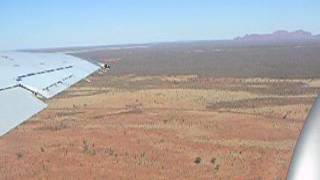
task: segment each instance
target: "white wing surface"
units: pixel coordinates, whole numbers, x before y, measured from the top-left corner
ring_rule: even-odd
[[[89,75],[100,69],[100,67],[87,61],[71,56],[63,54],[51,53],[37,53],[15,52],[5,52],[0,54],[0,136],[4,135],[13,128],[20,124],[35,114],[46,108],[46,104],[37,98],[38,95],[44,98],[50,98],[54,96],[68,88],[72,85],[85,78]]]
[[[320,154],[319,156],[320,148],[319,144],[320,140],[320,97],[318,97],[315,102],[310,112],[302,130],[298,141],[295,148],[293,156],[291,162],[287,178],[287,180],[320,180],[320,173],[319,169],[320,165]]]

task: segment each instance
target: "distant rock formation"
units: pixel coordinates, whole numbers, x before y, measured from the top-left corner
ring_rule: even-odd
[[[269,41],[296,40],[303,40],[320,39],[320,35],[314,35],[311,33],[303,30],[299,30],[291,32],[290,32],[283,30],[279,30],[281,31],[277,31],[271,34],[248,34],[242,37],[238,37],[233,40],[248,41]]]

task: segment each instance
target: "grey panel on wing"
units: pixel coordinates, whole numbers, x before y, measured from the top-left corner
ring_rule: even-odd
[[[10,87],[20,85],[25,88],[41,95],[46,98],[50,98],[56,95],[99,69],[100,67],[89,62],[69,55],[53,53],[54,54],[46,53],[34,53],[12,52],[8,52],[6,53],[0,53],[0,90]]]
[[[0,92],[0,136],[4,135],[5,134],[18,125],[47,107],[47,105],[42,102],[35,97],[32,93],[24,89],[18,87],[16,88],[9,89],[1,91]]]
[[[94,67],[91,71],[84,71],[79,68],[80,67],[75,66],[75,67],[63,70],[64,71],[60,71],[34,76],[28,77],[23,79],[20,83],[22,86],[39,94],[46,98],[50,98],[65,90],[74,84],[81,80],[85,78],[92,73],[98,69]]]

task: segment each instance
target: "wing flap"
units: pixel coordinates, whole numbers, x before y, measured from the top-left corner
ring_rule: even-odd
[[[41,111],[47,107],[47,105],[35,97],[34,97],[32,93],[22,88],[16,87],[18,88],[13,88],[1,91],[0,92],[0,136],[4,135],[6,133],[27,119],[31,117]]]
[[[47,73],[43,73],[35,76],[31,76],[24,78],[20,81],[20,85],[36,93],[41,95],[46,98],[51,98],[61,92],[65,90],[74,84],[85,78],[91,74],[92,73],[99,69],[90,64],[86,65],[88,66],[92,66],[92,70],[84,70],[80,68],[82,67],[77,66],[73,66],[70,68],[65,69],[60,71],[56,71]]]

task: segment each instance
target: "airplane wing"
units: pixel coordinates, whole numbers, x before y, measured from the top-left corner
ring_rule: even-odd
[[[320,139],[320,97],[318,97],[315,102],[310,112],[302,130],[298,141],[295,148],[288,173],[287,180],[300,180],[304,179],[311,180],[316,180],[320,179],[320,173],[319,169],[320,165],[320,143],[319,145]]]
[[[56,53],[38,53],[16,52],[0,52],[0,136],[5,134],[20,124],[47,107],[45,103],[41,101],[41,98],[47,99],[52,97],[65,90],[74,84],[100,69],[98,65],[93,64],[89,62],[69,55]]]

